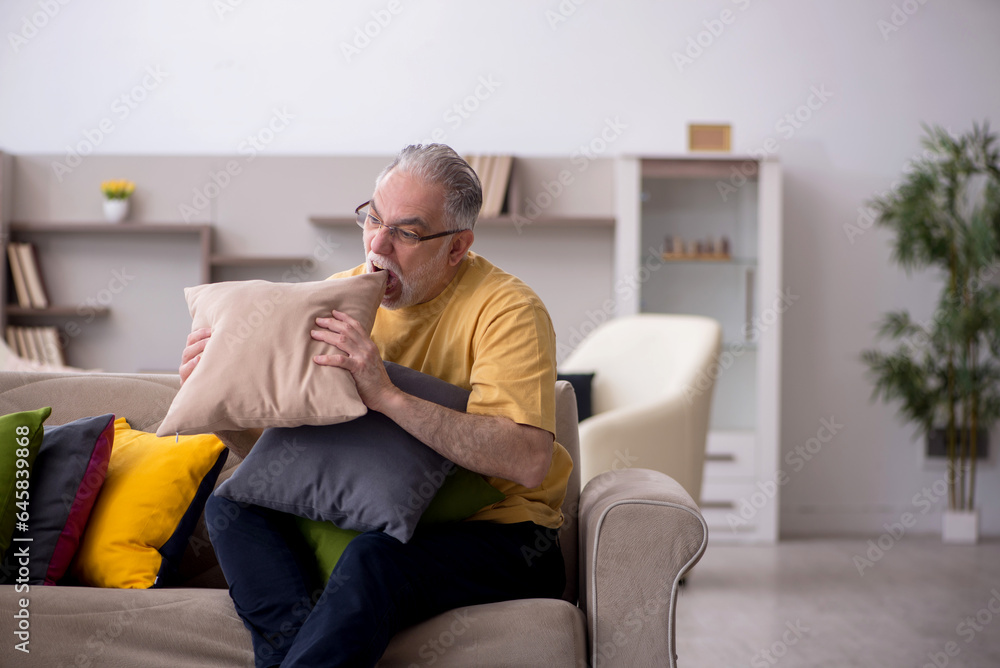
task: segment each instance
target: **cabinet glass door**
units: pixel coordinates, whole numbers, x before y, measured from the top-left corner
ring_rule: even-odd
[[[757,181],[749,180],[734,192],[730,189],[720,190],[718,178],[673,176],[669,177],[645,175],[642,179],[641,206],[641,249],[662,249],[662,262],[640,289],[640,308],[641,312],[704,315],[720,321],[723,333],[723,347],[713,403],[711,430],[753,430],[755,426],[756,402],[756,334],[752,325],[752,317],[759,299],[757,283]]]

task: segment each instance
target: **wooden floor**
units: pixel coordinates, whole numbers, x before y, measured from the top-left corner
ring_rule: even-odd
[[[683,588],[677,603],[677,664],[685,668],[786,667],[957,668],[1000,668],[1000,541],[994,540],[967,547],[942,545],[939,538],[904,536],[898,542],[885,536],[881,546],[863,539],[781,541],[777,546],[745,547],[711,545]]]

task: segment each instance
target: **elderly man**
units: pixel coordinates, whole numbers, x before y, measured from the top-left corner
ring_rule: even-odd
[[[358,222],[363,230],[366,263],[332,278],[376,271],[388,271],[387,288],[370,337],[356,321],[339,311],[318,319],[312,337],[346,352],[316,356],[314,363],[344,368],[353,375],[361,398],[370,409],[384,413],[416,438],[457,464],[485,476],[506,498],[463,522],[419,528],[407,544],[380,532],[365,532],[349,542],[328,583],[316,583],[305,544],[285,515],[258,507],[235,508],[230,501],[212,496],[205,513],[237,518],[211,537],[237,609],[252,634],[257,666],[373,666],[396,631],[452,608],[515,598],[560,597],[564,584],[564,565],[558,548],[527,559],[522,548],[533,545],[539,531],[561,526],[561,508],[572,464],[567,451],[554,441],[555,340],[550,318],[540,299],[524,283],[469,250],[483,196],[479,180],[467,163],[446,145],[407,146],[379,176],[371,200],[358,207]],[[381,361],[397,362],[471,390],[466,414],[406,394],[393,385]],[[182,381],[191,375],[210,333],[202,329],[190,334],[180,370]],[[316,590],[325,586],[322,596],[310,608]]]

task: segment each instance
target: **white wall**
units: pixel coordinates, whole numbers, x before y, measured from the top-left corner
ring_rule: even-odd
[[[860,203],[890,187],[919,147],[920,122],[934,122],[961,131],[1000,112],[995,70],[1000,58],[1000,5],[988,0],[803,2],[794,0],[682,2],[459,2],[286,3],[246,0],[224,15],[216,12],[226,2],[92,3],[69,3],[48,19],[37,0],[0,4],[0,96],[0,147],[17,154],[65,153],[67,147],[101,139],[96,151],[103,154],[241,155],[247,136],[264,134],[277,109],[293,116],[260,152],[272,155],[311,154],[385,155],[412,141],[438,136],[463,151],[506,151],[521,155],[573,155],[616,119],[625,126],[603,153],[680,153],[688,121],[732,122],[735,152],[751,152],[775,139],[785,171],[785,283],[800,298],[785,316],[782,445],[787,452],[817,434],[821,419],[832,417],[844,427],[782,490],[782,525],[785,533],[876,532],[915,507],[912,497],[941,475],[919,458],[919,449],[889,407],[871,404],[858,353],[872,342],[873,322],[888,308],[908,307],[929,314],[933,284],[928,277],[908,278],[889,262],[888,237],[875,229],[849,240],[843,227],[855,221]],[[987,532],[1000,534],[1000,482],[995,464],[981,469],[979,499]],[[349,63],[342,51],[374,13],[393,18]],[[543,265],[559,242],[552,238],[538,250],[525,243],[521,263],[536,266],[534,280],[547,283]],[[679,69],[674,56],[720,15],[730,21],[701,36],[706,45],[692,62]],[[797,129],[781,120],[811,100],[816,108]],[[593,266],[575,270],[610,275],[611,248],[604,259],[588,250]],[[130,110],[118,99],[135,88],[145,99]],[[920,515],[921,529],[936,530],[937,514]],[[476,109],[463,118],[448,110],[465,101]],[[162,81],[146,78],[149,91],[140,89],[148,68],[164,73]],[[829,99],[810,98],[814,90],[829,91]],[[587,304],[579,302],[579,321],[584,322]],[[561,8],[571,15],[553,24]]]

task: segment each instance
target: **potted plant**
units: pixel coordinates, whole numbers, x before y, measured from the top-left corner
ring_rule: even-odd
[[[135,190],[135,184],[128,180],[120,179],[118,180],[106,180],[101,183],[101,190],[104,196],[104,214],[106,219],[112,222],[121,222],[127,217],[129,208],[129,198]]]
[[[873,398],[899,403],[901,415],[928,436],[938,426],[944,430],[947,447],[948,511],[944,514],[943,537],[946,542],[975,542],[978,532],[978,512],[975,505],[976,466],[980,434],[1000,418],[1000,291],[996,284],[1000,274],[1000,162],[995,137],[986,123],[957,138],[940,127],[925,127],[925,157],[918,161],[897,189],[870,202],[877,216],[877,223],[894,231],[893,259],[908,271],[934,268],[940,272],[943,284],[934,315],[928,321],[916,322],[906,310],[887,313],[879,326],[879,337],[895,341],[895,348],[887,351],[873,349],[861,353],[874,385]]]

